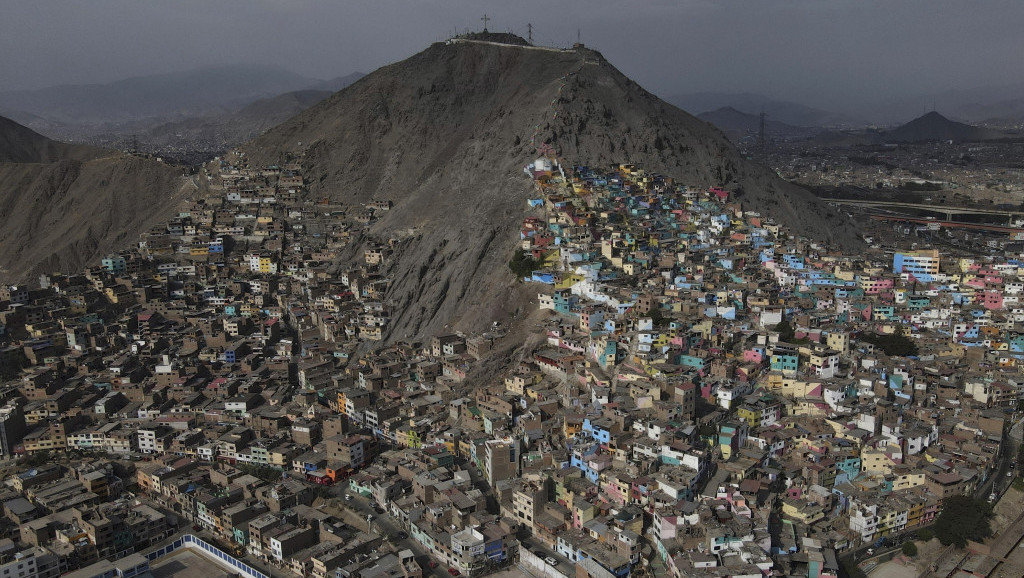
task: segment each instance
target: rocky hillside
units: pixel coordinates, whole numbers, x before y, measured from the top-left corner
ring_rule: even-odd
[[[855,236],[846,221],[808,194],[743,159],[719,130],[660,100],[628,79],[593,50],[558,51],[475,42],[438,43],[404,61],[382,68],[270,131],[243,148],[255,163],[276,163],[286,154],[300,154],[314,199],[326,197],[354,205],[387,198],[396,205],[367,232],[379,238],[399,236],[407,239],[392,261],[390,298],[401,311],[391,326],[391,339],[440,331],[451,322],[461,328],[477,328],[494,320],[507,320],[520,307],[506,263],[514,249],[532,184],[521,168],[535,157],[538,144],[550,142],[566,160],[595,165],[630,161],[696,185],[726,185],[750,208],[763,211],[809,235],[853,245]]]
[[[0,118],[0,220],[4,225],[0,230],[0,282],[10,283],[30,280],[42,272],[57,271],[72,272],[94,263],[104,254],[137,241],[140,233],[166,218],[182,200],[187,185],[180,168],[151,160],[89,147],[56,143],[8,119]]]

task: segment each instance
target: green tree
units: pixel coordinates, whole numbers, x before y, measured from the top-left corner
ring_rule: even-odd
[[[271,466],[251,464],[238,464],[236,467],[244,473],[251,475],[269,483],[273,483],[282,480],[282,470]]]
[[[886,355],[893,356],[915,356],[919,353],[916,343],[911,339],[904,335],[902,328],[898,328],[896,332],[892,334],[878,334],[873,332],[863,333],[860,337],[862,340],[872,344],[883,351]]]
[[[27,458],[24,463],[29,466],[36,467],[44,465],[52,462],[51,454],[47,449],[39,452],[34,453]]]
[[[648,313],[652,320],[653,326],[656,328],[660,328],[667,327],[671,321],[671,319],[666,317],[658,305],[654,305]]]
[[[968,540],[979,541],[992,536],[990,522],[993,515],[991,506],[986,502],[967,495],[947,497],[943,502],[943,508],[936,521],[935,528],[935,534],[943,545],[953,545],[961,549],[966,547]]]
[[[912,557],[916,556],[918,552],[918,548],[916,546],[914,542],[910,541],[904,543],[901,549],[903,554],[907,556]]]
[[[928,542],[934,538],[934,532],[930,528],[926,528],[917,532],[918,539],[924,542]]]
[[[523,249],[518,249],[513,256],[508,265],[510,269],[517,277],[521,279],[530,275],[537,268],[539,264],[536,260],[532,258],[531,254]]]
[[[785,342],[791,342],[795,337],[795,331],[788,319],[784,317],[781,322],[774,327],[774,330],[779,333],[779,340]]]

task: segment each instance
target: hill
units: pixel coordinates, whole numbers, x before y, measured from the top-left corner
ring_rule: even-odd
[[[33,90],[0,92],[0,105],[18,121],[27,122],[35,116],[48,122],[75,125],[121,123],[145,119],[174,119],[224,113],[254,101],[307,87],[317,81],[287,71],[265,66],[222,66],[182,72],[131,78],[108,83],[81,85],[66,85]]]
[[[1004,133],[995,130],[973,126],[949,120],[938,112],[932,111],[884,134],[884,140],[888,142],[901,142],[910,143],[943,141],[968,142],[991,140],[1005,137]]]
[[[775,99],[759,94],[739,93],[699,92],[668,97],[669,102],[685,110],[694,114],[726,108],[732,108],[744,113],[755,115],[763,110],[774,120],[793,126],[802,127],[858,126],[865,124],[862,120],[848,115],[822,110],[794,102]]]
[[[0,163],[47,163],[63,158],[86,158],[99,152],[90,147],[75,145],[68,145],[51,140],[5,117],[0,117]]]
[[[696,186],[723,185],[732,188],[745,207],[770,213],[800,232],[853,246],[855,234],[846,221],[807,192],[744,160],[720,131],[655,97],[621,74],[598,53],[587,49],[565,51],[464,41],[435,44],[404,61],[380,69],[242,147],[255,164],[275,163],[288,154],[300,157],[312,198],[328,198],[355,205],[373,200],[392,200],[396,206],[367,230],[367,236],[411,238],[391,261],[389,298],[400,312],[389,327],[393,339],[443,330],[453,320],[458,327],[471,328],[515,315],[521,304],[506,265],[514,249],[533,183],[523,175],[523,166],[537,155],[535,146],[548,141],[569,161],[597,166],[630,161]]]
[[[760,131],[760,116],[755,114],[748,114],[731,107],[724,107],[716,110],[702,113],[697,117],[712,124],[717,128],[727,134],[734,142],[747,135],[756,134]],[[820,129],[808,127],[798,127],[770,119],[766,119],[766,131],[769,135],[791,137],[810,136],[820,131]]]
[[[73,272],[95,262],[103,255],[135,241],[140,233],[164,219],[183,198],[182,187],[185,183],[180,169],[157,161],[95,148],[54,142],[8,119],[0,117],[0,219],[5,224],[0,230],[0,283],[23,282],[42,272],[58,271]]]
[[[317,90],[304,90],[289,92],[272,98],[260,99],[234,112],[159,124],[145,131],[138,138],[144,150],[151,151],[182,150],[207,152],[214,154],[254,138],[268,129],[288,119],[329,96],[333,92]],[[111,143],[124,141],[124,135],[109,135]]]

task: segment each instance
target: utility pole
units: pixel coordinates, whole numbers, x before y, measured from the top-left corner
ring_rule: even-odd
[[[532,45],[533,44],[532,31],[532,23],[528,23],[528,43]]]
[[[484,24],[483,31],[484,33],[488,32],[487,25],[487,24],[490,19],[485,13],[483,17],[480,19],[482,20]]]

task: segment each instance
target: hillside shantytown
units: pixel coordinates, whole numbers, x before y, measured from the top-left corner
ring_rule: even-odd
[[[5,478],[0,566],[3,576],[135,576],[154,571],[184,551],[244,576],[407,577],[524,572],[537,576],[837,577],[840,556],[931,526],[948,495],[969,494],[997,500],[1014,474],[1008,426],[1024,385],[1024,264],[1012,250],[982,258],[890,247],[852,255],[794,235],[765,215],[743,210],[743,191],[689,186],[630,164],[601,167],[571,166],[548,150],[524,169],[534,194],[526,207],[513,268],[538,294],[525,324],[531,345],[502,318],[481,334],[446,333],[417,342],[383,339],[396,306],[386,301],[388,259],[406,238],[370,239],[357,266],[338,271],[328,265],[393,204],[351,206],[306,200],[300,160],[250,167],[244,155],[230,154],[206,166],[207,190],[175,217],[143,235],[134,250],[111,255],[79,275],[43,275],[39,289],[8,285],[2,289],[0,451]],[[519,351],[494,374],[494,352]]]

